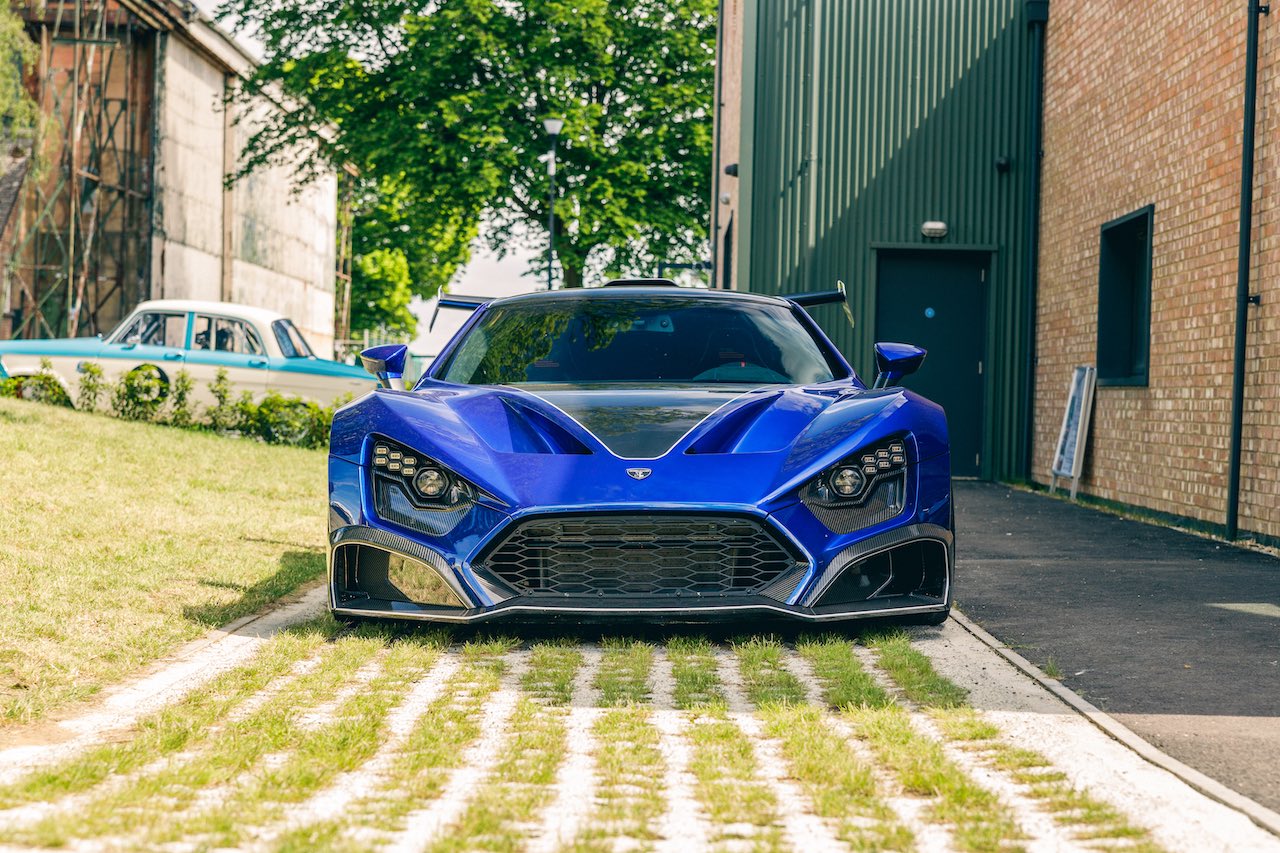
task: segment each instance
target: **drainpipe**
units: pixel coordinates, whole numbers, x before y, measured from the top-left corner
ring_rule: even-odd
[[[715,98],[713,127],[715,131],[712,184],[710,238],[710,256],[711,260],[710,287],[715,290],[720,268],[720,228],[719,201],[721,181],[721,152],[723,132],[723,105],[722,101],[724,66],[724,25],[725,5],[724,0],[719,0],[717,16],[717,48]]]
[[[1270,5],[1261,5],[1255,0],[1249,0],[1245,81],[1240,208],[1240,231],[1238,259],[1230,453],[1225,538],[1231,540],[1237,539],[1239,498],[1248,313],[1249,304],[1259,304],[1260,298],[1249,294],[1255,146],[1255,121],[1257,97],[1256,81],[1258,60],[1259,16],[1270,12]]]
[[[1036,387],[1036,344],[1039,230],[1041,189],[1041,164],[1043,157],[1043,112],[1045,33],[1049,16],[1049,0],[1026,0],[1025,6],[1028,25],[1031,31],[1032,65],[1030,98],[1031,136],[1028,160],[1029,177],[1025,227],[1026,239],[1024,280],[1027,291],[1026,298],[1025,336],[1028,360],[1024,391],[1026,432],[1022,465],[1024,475],[1029,481],[1033,470],[1034,438],[1034,406]]]

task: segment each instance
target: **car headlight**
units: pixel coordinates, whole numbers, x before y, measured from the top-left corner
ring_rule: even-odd
[[[394,441],[378,437],[373,442],[370,457],[375,512],[379,517],[431,535],[444,535],[451,531],[473,506],[478,490],[464,479],[437,461]]]
[[[879,523],[899,514],[905,506],[909,440],[907,436],[899,436],[874,443],[857,451],[821,473],[802,488],[800,498],[807,508],[834,533],[846,533]]]

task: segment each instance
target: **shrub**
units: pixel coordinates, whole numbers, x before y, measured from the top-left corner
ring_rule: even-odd
[[[77,403],[77,408],[87,411],[96,411],[101,396],[107,387],[102,368],[94,362],[82,362],[77,369],[81,375],[78,392]]]
[[[287,444],[305,447],[319,447],[327,443],[328,431],[324,410],[316,404],[297,398],[288,398],[275,391],[270,391],[257,406],[255,421],[258,435],[266,442],[274,444]]]
[[[195,424],[195,417],[190,401],[190,395],[194,387],[194,382],[187,370],[179,370],[174,376],[169,396],[170,407],[167,422],[173,426],[183,428],[192,428]]]
[[[70,397],[53,372],[52,362],[45,357],[40,363],[40,370],[37,374],[13,377],[0,381],[0,396],[11,397],[62,406],[71,407],[72,403]]]
[[[168,394],[168,384],[156,366],[144,363],[123,376],[116,384],[112,393],[112,409],[122,419],[145,421],[153,420]]]
[[[226,368],[218,368],[214,380],[209,386],[210,391],[215,400],[215,405],[207,410],[208,426],[215,431],[223,433],[236,431],[241,421],[240,406],[231,400],[233,391]]]

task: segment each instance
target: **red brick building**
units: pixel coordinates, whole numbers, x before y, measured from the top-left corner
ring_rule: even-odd
[[[1082,493],[1219,527],[1227,513],[1245,90],[1248,10],[1245,0],[1193,0],[1140,9],[1122,0],[1053,0],[1046,49],[1036,352],[1034,479],[1046,484],[1073,366],[1098,364],[1099,378]],[[1260,18],[1256,163],[1251,258],[1251,291],[1262,303],[1249,306],[1239,511],[1240,532],[1280,539],[1280,194],[1280,15]]]

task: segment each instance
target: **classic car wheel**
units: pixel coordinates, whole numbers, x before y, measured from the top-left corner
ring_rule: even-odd
[[[157,403],[163,401],[169,394],[169,383],[167,377],[159,368],[152,364],[142,364],[130,371],[128,375],[133,392],[139,401],[146,403]]]
[[[47,402],[49,395],[48,389],[43,382],[35,381],[23,381],[20,386],[18,392],[21,399],[33,402]]]

